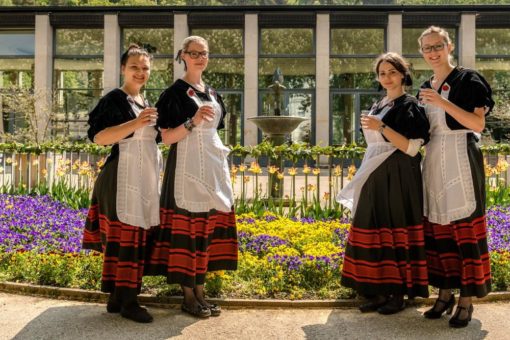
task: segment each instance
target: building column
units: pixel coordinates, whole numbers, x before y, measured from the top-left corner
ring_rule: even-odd
[[[120,67],[121,45],[121,31],[118,22],[118,14],[106,14],[104,17],[104,57],[103,94],[105,94],[119,86],[120,80]]]
[[[461,21],[459,29],[459,64],[465,67],[474,69],[476,65],[476,13],[461,13]]]
[[[330,63],[329,53],[330,51],[330,18],[329,14],[317,14],[316,21],[316,99],[315,136],[315,144],[329,145],[330,119],[330,106],[329,85]]]
[[[183,13],[178,14],[174,14],[174,56],[176,56],[178,52],[181,48],[181,44],[184,39],[189,36],[189,29],[188,25],[187,14]],[[181,77],[184,71],[184,63],[179,64],[178,62],[174,60],[174,82]]]
[[[53,90],[52,85],[53,57],[53,31],[50,22],[49,14],[37,14],[35,17],[35,46],[34,69],[34,87],[35,113],[37,117],[37,129],[34,136],[37,141],[41,142],[45,136],[41,135],[50,122],[52,110],[52,94]]]
[[[387,43],[386,44],[388,52],[394,52],[402,54],[402,13],[390,13],[388,16],[387,34],[386,39]]]
[[[245,37],[244,68],[245,81],[244,82],[244,132],[244,145],[257,145],[258,130],[255,125],[247,120],[249,118],[258,116],[258,32],[258,14],[245,14],[245,28],[244,33]]]

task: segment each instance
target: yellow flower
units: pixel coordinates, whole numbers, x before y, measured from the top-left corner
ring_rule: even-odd
[[[47,173],[47,169],[42,169],[41,172],[43,176],[46,176],[48,172]]]
[[[245,164],[240,164],[239,166],[239,170],[242,174],[246,169],[247,168]]]
[[[9,164],[13,163],[12,162],[12,157],[11,159],[10,157],[6,159],[6,163]]]
[[[315,185],[309,184],[308,185],[307,190],[310,191],[314,191],[315,189]]]
[[[96,164],[97,167],[100,168],[104,165],[105,161],[105,158],[104,157],[100,159]]]
[[[356,173],[356,167],[354,165],[350,165],[348,169],[348,174],[347,179],[350,180],[353,178]]]
[[[297,173],[297,168],[293,167],[292,167],[288,169],[288,174],[291,176],[295,176]]]
[[[319,175],[320,173],[320,168],[314,168],[313,171],[314,176],[315,175]]]
[[[324,192],[323,200],[327,201],[327,199],[328,201],[330,197],[330,193],[328,192]]]
[[[247,183],[250,181],[250,177],[248,176],[244,176],[244,180],[246,184]]]
[[[495,171],[496,169],[497,173],[501,173],[507,170],[509,166],[508,162],[505,160],[501,158],[500,158],[497,163],[495,167]]]
[[[305,164],[303,168],[303,173],[305,174],[309,174],[311,172],[311,168],[307,165]]]
[[[35,166],[39,165],[39,161],[40,160],[36,159],[32,161],[32,165]]]
[[[253,163],[252,161],[250,168],[248,170],[254,174],[258,174],[262,173],[262,170],[258,163],[254,161]]]
[[[334,174],[337,178],[338,177],[342,174],[342,170],[340,166],[338,165],[336,165],[334,169]]]
[[[284,178],[284,174],[283,173],[278,171],[277,174],[277,178],[279,179],[283,179]]]
[[[271,174],[272,174],[276,173],[279,169],[279,168],[273,165],[272,165],[268,168],[268,172]]]
[[[234,165],[232,166],[230,171],[232,176],[235,177],[238,171],[239,170],[237,166]]]

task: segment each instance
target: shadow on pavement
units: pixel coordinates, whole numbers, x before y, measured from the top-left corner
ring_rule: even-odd
[[[487,331],[482,329],[482,323],[474,316],[468,327],[461,329],[454,329],[449,327],[448,322],[448,317],[444,316],[440,319],[436,320],[431,320],[425,319],[422,315],[422,310],[419,310],[414,307],[409,307],[398,314],[385,316],[377,313],[370,313],[362,314],[356,308],[350,311],[337,309],[333,310],[329,316],[326,324],[318,324],[302,327],[307,339],[425,339],[429,340],[438,339],[446,339],[450,340],[461,339],[484,339],[489,335]]]
[[[149,308],[149,312],[154,316],[154,322],[147,324],[140,324],[123,318],[118,314],[110,314],[106,312],[104,305],[92,305],[88,306],[75,306],[53,307],[49,308],[29,322],[14,338],[19,340],[24,339],[100,339],[108,340],[113,339],[165,339],[182,334],[183,329],[200,320],[183,314],[178,310],[169,310]]]

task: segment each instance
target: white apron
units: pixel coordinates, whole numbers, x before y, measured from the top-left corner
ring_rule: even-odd
[[[363,129],[363,132],[367,145],[366,151],[360,167],[351,181],[341,190],[337,196],[336,200],[351,211],[351,216],[354,218],[361,190],[366,181],[373,171],[381,165],[396,149],[391,143],[385,141],[381,133],[377,131]],[[392,106],[386,106],[379,114],[375,116],[379,119],[383,118]],[[371,115],[374,109],[372,109],[370,113]]]
[[[430,222],[445,225],[457,220],[468,217],[476,210],[476,202],[467,148],[467,134],[473,131],[465,129],[459,130],[450,130],[446,122],[445,111],[432,105],[425,105],[425,111],[430,123],[430,141],[425,147],[426,153],[422,167],[424,187],[424,214]],[[448,99],[450,87],[446,82],[441,89],[441,96]]]
[[[160,151],[155,141],[157,131],[150,125],[135,131],[133,137],[121,140],[119,143],[119,159],[117,177],[117,193],[116,200],[117,216],[121,222],[146,229],[160,224],[159,204],[160,192],[160,175],[162,160]],[[135,114],[138,115],[141,109],[132,104]]]
[[[230,151],[222,142],[217,132],[217,127],[221,119],[222,111],[220,104],[216,100],[215,96],[209,89],[212,102],[206,103],[213,106],[215,113],[214,121],[209,122],[204,120],[199,126],[195,127],[189,135],[178,143],[175,176],[174,191],[176,205],[180,208],[193,212],[206,212],[213,209],[224,212],[230,212],[234,203],[234,200],[227,157]],[[188,95],[199,107],[204,103],[193,91],[187,90]]]

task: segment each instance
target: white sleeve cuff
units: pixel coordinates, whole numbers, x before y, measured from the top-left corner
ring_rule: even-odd
[[[408,147],[406,151],[406,154],[412,157],[416,156],[424,142],[424,140],[422,139],[409,139]]]

